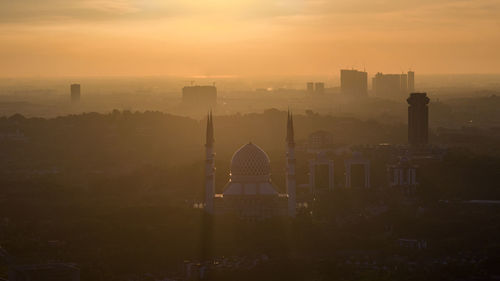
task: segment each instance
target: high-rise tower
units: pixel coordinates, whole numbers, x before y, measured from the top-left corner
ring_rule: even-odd
[[[425,93],[411,93],[407,101],[409,105],[408,110],[408,140],[410,144],[415,146],[424,145],[428,144],[428,104],[430,100]]]
[[[70,85],[71,97],[71,101],[74,102],[78,102],[80,100],[81,94],[81,88],[80,84],[72,84]]]
[[[340,74],[341,84],[341,93],[348,96],[355,97],[362,97],[367,96],[367,72],[363,71],[351,70],[342,69]]]
[[[215,143],[212,113],[211,111],[207,116],[206,137],[206,141],[205,148],[206,152],[205,175],[205,210],[209,213],[213,213],[214,207],[213,200],[214,202],[215,188],[215,164],[214,141]]]
[[[408,77],[408,91],[411,93],[415,91],[415,75],[414,71],[408,71],[407,75]]]
[[[286,156],[287,160],[286,171],[286,186],[288,197],[288,213],[290,217],[295,217],[296,213],[296,189],[295,166],[296,161],[295,156],[294,128],[293,123],[293,118],[292,114],[288,111],[287,130],[287,135],[286,139],[287,147],[287,152]]]

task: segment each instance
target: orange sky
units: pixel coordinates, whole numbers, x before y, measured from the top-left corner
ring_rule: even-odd
[[[337,75],[340,68],[365,68],[370,72],[401,72],[411,68],[420,73],[500,73],[500,0],[373,0],[369,1],[359,0],[0,0],[0,76],[69,76],[132,75],[236,75]]]

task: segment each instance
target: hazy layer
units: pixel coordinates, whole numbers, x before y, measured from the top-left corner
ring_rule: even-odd
[[[187,75],[235,76],[276,74],[289,75],[330,75],[345,67],[365,68],[370,71],[399,72],[412,68],[421,73],[500,73],[500,2],[493,0],[460,1],[454,0],[417,1],[385,0],[374,1],[350,0],[220,0],[205,1],[185,0],[15,0],[0,0],[0,76],[14,76]]]

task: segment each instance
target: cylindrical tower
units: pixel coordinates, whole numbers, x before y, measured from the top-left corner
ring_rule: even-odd
[[[426,145],[428,142],[428,104],[430,100],[425,93],[411,93],[407,101],[409,105],[408,110],[408,140],[410,145],[417,146]]]

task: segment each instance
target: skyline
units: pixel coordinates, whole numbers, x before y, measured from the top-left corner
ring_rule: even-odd
[[[500,73],[500,35],[497,31],[500,26],[500,3],[494,0],[462,1],[443,0],[414,2],[390,0],[370,2],[342,0],[338,1],[302,0],[285,1],[215,0],[205,2],[173,0],[84,0],[76,1],[48,0],[43,2],[31,0],[10,1],[0,0],[0,38],[3,43],[0,47],[0,77],[63,76],[193,76],[230,77],[264,75],[336,75],[341,68],[365,68],[371,72],[400,73],[412,69],[421,74],[469,73]]]

